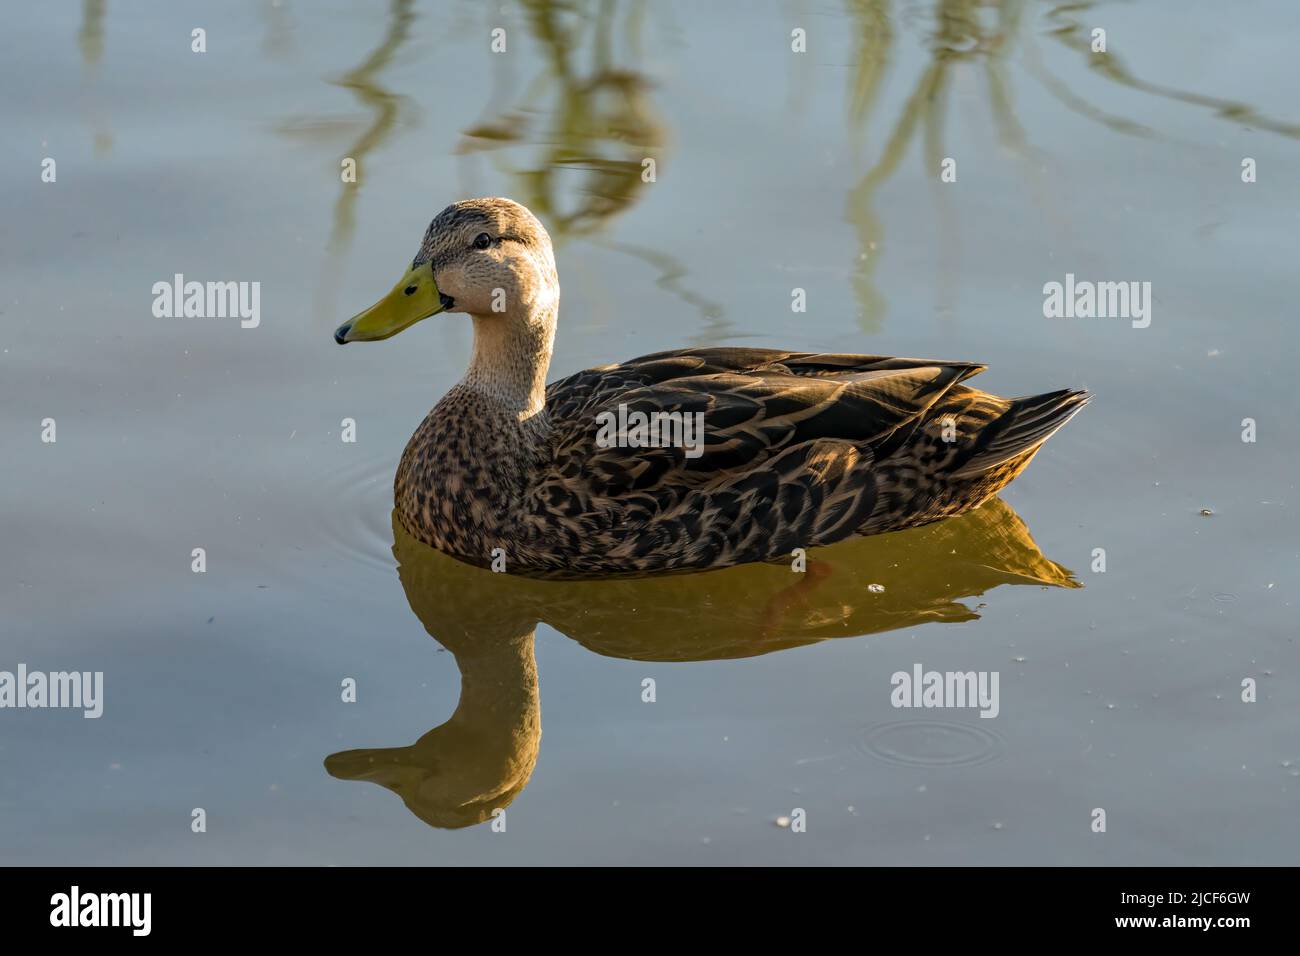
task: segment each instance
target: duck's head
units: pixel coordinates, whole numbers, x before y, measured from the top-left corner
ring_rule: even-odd
[[[335,330],[337,343],[385,339],[439,312],[457,312],[486,317],[519,318],[553,310],[560,294],[550,237],[538,219],[525,207],[504,197],[463,200],[447,207],[434,218],[409,269],[385,297]]]

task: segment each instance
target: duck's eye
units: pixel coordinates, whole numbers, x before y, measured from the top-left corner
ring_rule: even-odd
[[[486,249],[490,247],[493,241],[488,233],[480,233],[473,242],[473,248],[481,250]]]

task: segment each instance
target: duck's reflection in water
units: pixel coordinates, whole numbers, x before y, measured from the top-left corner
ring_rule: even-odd
[[[418,818],[435,827],[460,828],[485,821],[524,790],[536,762],[541,734],[539,685],[533,648],[535,626],[542,621],[596,653],[631,660],[684,662],[748,657],[834,638],[865,635],[933,622],[962,622],[980,616],[960,601],[1006,583],[1079,588],[1071,572],[1042,555],[1015,511],[996,497],[974,512],[917,529],[851,541],[811,552],[802,574],[785,565],[750,565],[701,574],[603,581],[553,582],[497,574],[456,561],[414,540],[394,521],[394,550],[407,600],[427,631],[454,655],[462,676],[461,698],[451,718],[409,746],[345,751],[326,758],[329,774],[342,779],[373,781],[395,791]]]

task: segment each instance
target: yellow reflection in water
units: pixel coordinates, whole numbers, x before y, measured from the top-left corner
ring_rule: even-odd
[[[77,36],[77,40],[88,85],[93,85],[93,81],[104,52],[104,23],[106,12],[106,0],[84,0],[82,8],[82,21]],[[92,115],[91,119],[93,151],[96,156],[102,158],[111,154],[114,143],[114,136],[102,107],[97,104],[97,97],[90,95]]]
[[[467,157],[491,155],[516,184],[517,197],[546,223],[558,249],[569,239],[589,239],[649,264],[659,274],[656,282],[698,312],[705,325],[695,344],[720,341],[730,330],[721,304],[687,287],[685,266],[668,252],[645,243],[605,240],[599,235],[617,217],[642,199],[658,180],[667,152],[667,129],[652,103],[653,82],[636,66],[646,10],[644,3],[521,0],[528,31],[543,68],[519,97],[496,94],[483,119],[464,131],[456,151]],[[508,69],[510,61],[499,57],[499,70]]]
[[[525,146],[521,154],[504,157],[508,171],[519,184],[523,202],[545,221],[557,245],[567,238],[591,235],[636,202],[649,184],[643,176],[644,160],[663,161],[664,127],[650,104],[648,77],[629,64],[619,62],[613,37],[622,12],[635,9],[608,2],[555,3],[550,0],[522,0],[529,33],[537,46],[543,73],[528,85],[523,101],[503,108],[464,132],[457,151],[468,154]],[[642,18],[628,14],[624,28],[632,37],[626,45],[635,48]]]
[[[368,159],[373,151],[389,139],[408,98],[390,91],[378,79],[379,74],[390,64],[398,50],[406,41],[415,18],[412,0],[391,0],[384,34],[379,43],[358,65],[332,82],[349,90],[371,113],[370,122],[340,156],[355,161],[356,182],[342,182],[333,210],[333,224],[328,243],[329,266],[317,290],[316,312],[332,323],[337,288],[342,276],[342,267],[356,231],[356,209],[366,177]],[[282,133],[329,129],[329,124],[299,121],[282,126]]]
[[[1066,108],[1121,134],[1152,138],[1158,135],[1148,127],[1098,107],[1049,70],[1038,47],[1034,30],[1025,27],[1026,0],[938,0],[929,8],[928,63],[917,78],[876,159],[847,195],[846,218],[858,233],[859,255],[851,270],[861,326],[868,332],[881,329],[887,307],[874,282],[876,264],[885,244],[884,229],[872,206],[875,193],[895,172],[921,129],[923,166],[932,184],[939,218],[936,281],[941,316],[952,315],[955,295],[950,282],[957,273],[956,224],[940,179],[940,163],[949,154],[944,147],[944,130],[954,70],[962,65],[978,66],[983,75],[992,125],[1005,152],[1019,162],[1032,200],[1060,229],[1069,228],[1055,208],[1056,191],[1043,180],[1042,154],[1031,145],[1015,111],[1015,91],[1005,66],[1019,42],[1028,74]],[[1046,35],[1086,59],[1089,68],[1112,83],[1148,95],[1212,109],[1216,117],[1290,137],[1300,137],[1300,126],[1263,116],[1247,104],[1181,90],[1138,78],[1114,49],[1093,52],[1091,28],[1078,17],[1096,5],[1090,0],[1056,4],[1045,12]],[[847,12],[855,27],[855,46],[846,103],[851,126],[864,127],[876,103],[895,43],[891,0],[847,0]]]
[[[1089,67],[1112,82],[1153,96],[1211,109],[1216,117],[1294,138],[1300,138],[1300,124],[1285,122],[1263,115],[1247,104],[1179,89],[1140,78],[1125,65],[1123,60],[1113,49],[1103,53],[1093,53],[1090,27],[1086,26],[1075,15],[1095,7],[1095,0],[1075,1],[1056,5],[1047,15],[1051,26],[1048,35],[1073,51],[1087,57]],[[1048,88],[1058,94],[1065,84],[1049,84],[1050,77],[1044,71],[1041,76]],[[1119,129],[1123,132],[1132,132],[1135,124],[1125,122]],[[1068,106],[1082,102],[1076,98],[1072,102],[1059,96]],[[1041,58],[1034,57],[1041,66]]]
[[[806,572],[796,574],[786,565],[748,565],[710,573],[603,581],[557,582],[514,577],[463,564],[412,539],[394,519],[394,551],[407,601],[427,632],[455,656],[462,677],[461,696],[452,717],[408,746],[352,750],[328,756],[324,766],[336,778],[375,782],[396,792],[415,816],[435,827],[457,828],[483,822],[523,791],[537,760],[541,733],[539,680],[533,650],[534,629],[542,621],[597,654],[630,660],[686,662],[750,657],[835,638],[872,634],[928,623],[950,623],[977,619],[980,614],[960,601],[1007,583],[1079,588],[1071,573],[1039,552],[1022,520],[999,498],[972,512],[918,529],[854,540],[811,552]]]
[[[103,23],[106,6],[105,0],[84,0],[82,8],[82,22],[77,36],[78,44],[82,57],[83,65],[88,68],[97,65],[102,58],[104,43]]]
[[[351,91],[372,113],[372,121],[344,155],[355,160],[360,172],[367,156],[390,136],[406,97],[390,91],[378,81],[377,76],[392,60],[399,47],[406,41],[414,17],[412,0],[392,0],[385,34],[380,43],[359,65],[334,82]],[[338,255],[350,244],[355,230],[355,205],[360,194],[364,175],[359,172],[356,184],[343,184],[334,211],[334,226],[330,241],[330,250]]]
[[[599,235],[614,219],[640,201],[663,170],[667,133],[651,102],[652,81],[635,66],[645,15],[645,4],[579,0],[520,0],[528,36],[534,44],[540,71],[517,97],[502,90],[519,57],[492,56],[497,82],[483,118],[463,131],[455,151],[468,160],[489,156],[515,184],[510,194],[543,218],[558,248],[568,239],[588,239],[645,262],[658,272],[656,282],[698,312],[706,324],[699,341],[717,342],[729,332],[721,304],[687,287],[685,266],[670,253],[647,244],[609,241]],[[371,114],[370,123],[342,155],[357,161],[357,183],[343,183],[334,207],[326,273],[317,290],[316,310],[330,322],[343,262],[353,240],[366,160],[389,139],[410,99],[385,87],[378,78],[407,39],[415,17],[412,0],[391,0],[384,38],[360,64],[334,82],[349,89]],[[341,124],[319,119],[296,118],[281,124],[280,132],[291,135],[333,134]],[[283,13],[270,24],[282,33],[286,28]],[[268,39],[268,51],[285,45],[283,37],[273,46]]]
[[[852,272],[862,328],[874,332],[882,327],[886,304],[875,287],[875,267],[884,245],[884,227],[872,209],[873,197],[880,186],[892,176],[907,153],[918,129],[922,130],[922,158],[927,174],[937,186],[942,162],[945,157],[944,130],[954,69],[962,64],[982,63],[994,126],[1005,149],[1022,161],[1031,153],[1015,114],[1002,62],[1020,29],[1023,0],[1004,0],[991,4],[982,0],[940,0],[934,6],[928,39],[929,62],[914,84],[877,158],[847,195],[846,217],[859,233],[859,255]],[[859,36],[847,104],[850,122],[858,127],[864,124],[877,100],[895,37],[888,0],[850,0],[849,12],[855,22]],[[957,272],[956,226],[946,192],[939,188],[934,194],[940,219],[937,280],[941,315],[951,315],[955,296],[950,280]]]

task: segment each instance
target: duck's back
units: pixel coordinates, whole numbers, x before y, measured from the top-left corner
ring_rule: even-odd
[[[787,559],[794,548],[829,544],[855,534],[873,534],[927,523],[977,507],[1020,472],[1043,442],[1087,400],[1077,390],[1008,401],[959,384],[984,368],[978,364],[872,356],[723,348],[657,353],[615,366],[586,370],[551,385],[547,392],[548,444],[518,510],[509,570],[581,576],[717,568],[745,562]],[[681,431],[680,422],[699,415],[702,442],[654,444],[663,435],[641,427],[657,417]]]

